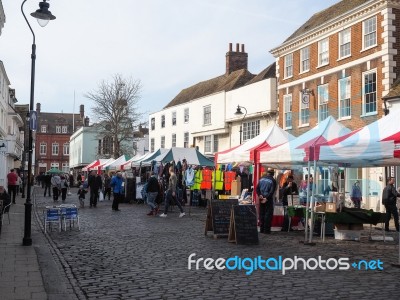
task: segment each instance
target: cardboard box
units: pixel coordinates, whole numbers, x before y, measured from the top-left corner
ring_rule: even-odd
[[[314,207],[314,211],[317,212],[325,212],[326,208],[326,203],[321,203],[323,204]]]
[[[350,224],[335,224],[335,229],[340,230],[350,230]]]
[[[363,224],[350,224],[350,230],[359,230],[359,231],[364,229],[363,226]]]
[[[326,207],[325,212],[336,213],[336,203],[326,203]]]
[[[236,180],[233,180],[231,184],[231,195],[234,196],[240,196],[241,192],[241,182]]]

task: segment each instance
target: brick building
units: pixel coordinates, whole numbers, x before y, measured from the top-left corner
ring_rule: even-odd
[[[280,45],[270,51],[276,59],[278,87],[279,126],[297,136],[316,126],[319,122],[331,115],[345,126],[353,130],[371,123],[384,115],[385,102],[383,98],[392,89],[400,70],[400,1],[364,0],[343,0],[332,6],[315,14]],[[368,170],[362,169],[348,170],[346,183],[347,189],[354,180],[364,179],[364,193],[368,196],[378,196],[381,191],[385,174],[382,168],[372,168]],[[391,100],[397,98],[386,99],[387,108],[392,106]]]
[[[84,105],[80,105],[80,114],[62,113],[52,113],[42,112],[40,103],[36,103],[36,110],[38,114],[38,125],[36,133],[35,154],[35,174],[39,174],[48,170],[52,167],[55,167],[69,174],[69,148],[70,138],[74,131],[83,126],[84,122]]]

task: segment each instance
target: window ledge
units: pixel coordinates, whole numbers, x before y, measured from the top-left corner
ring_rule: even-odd
[[[292,126],[288,126],[290,127],[285,127],[284,130],[292,130]]]
[[[374,116],[378,114],[377,112],[372,112],[374,113],[369,113],[360,115],[361,118],[365,117]]]
[[[342,60],[349,58],[351,58],[351,53],[350,55],[344,56],[337,59],[337,63],[338,62]]]
[[[212,126],[211,122],[210,124],[203,124],[203,127],[210,126]]]
[[[351,120],[351,116],[346,117],[340,118],[336,121],[342,121]]]
[[[305,124],[299,125],[298,128],[309,127],[309,123],[307,123]]]
[[[310,72],[310,69],[306,70],[305,70],[299,73],[299,75],[302,75],[306,73]]]
[[[366,48],[361,49],[360,52],[361,53],[371,49],[377,47],[377,44],[370,46]]]
[[[293,78],[293,76],[292,74],[291,76],[285,77],[282,79],[285,80]]]
[[[329,65],[329,61],[328,63],[322,65],[318,65],[316,69],[318,69]]]

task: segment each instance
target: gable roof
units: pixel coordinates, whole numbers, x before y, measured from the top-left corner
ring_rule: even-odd
[[[326,9],[314,14],[311,18],[295,31],[292,35],[288,37],[285,41],[286,42],[314,29],[323,24],[361,5],[372,0],[343,0]]]
[[[400,98],[400,75],[392,85],[390,89],[388,94],[383,97],[383,99],[388,100],[395,98]]]
[[[276,78],[276,63],[274,62],[262,71],[252,79],[248,82],[245,84],[247,85],[255,83],[261,81],[265,79],[272,78]]]
[[[200,82],[188,88],[184,89],[171,101],[167,104],[164,108],[172,107],[181,104],[186,103],[192,100],[196,99],[219,92],[224,91],[229,91],[243,86],[256,76],[245,69],[241,69],[230,73],[231,74],[225,74],[212,79]]]

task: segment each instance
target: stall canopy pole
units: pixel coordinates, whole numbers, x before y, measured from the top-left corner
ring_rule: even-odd
[[[316,187],[314,180],[316,180],[316,164],[315,155],[314,157],[314,161],[313,180],[311,192],[312,193],[311,198],[311,203],[310,207],[311,213],[311,218],[310,216],[311,221],[310,228],[309,243],[312,243],[312,240],[314,228],[314,215],[315,197],[315,191],[314,184]]]
[[[310,177],[310,171],[311,165],[309,160],[308,162],[308,176],[306,182],[306,188],[307,186],[306,193],[306,208],[305,225],[305,242],[307,242],[308,236],[308,213],[309,199],[309,195],[310,189],[309,191],[309,186],[308,182]]]

